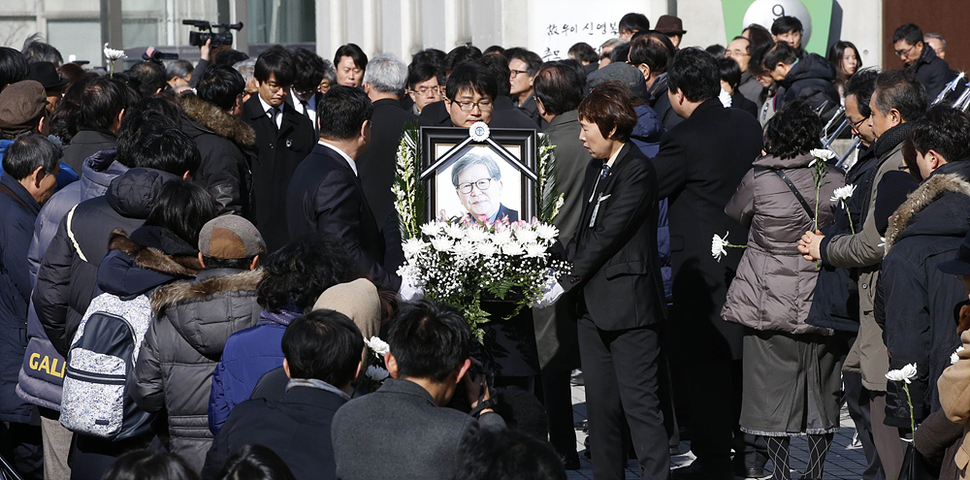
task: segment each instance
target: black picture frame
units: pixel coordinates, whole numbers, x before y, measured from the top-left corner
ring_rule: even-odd
[[[498,163],[502,174],[503,189],[507,188],[508,192],[501,194],[503,211],[517,213],[517,218],[508,217],[512,220],[529,220],[538,215],[537,206],[537,139],[535,130],[519,129],[492,129],[485,141],[477,141],[469,136],[469,129],[452,127],[420,127],[421,149],[421,174],[419,179],[425,187],[425,222],[436,220],[443,211],[445,218],[459,217],[469,210],[462,203],[450,176],[450,170],[454,164],[470,152],[487,153]],[[461,208],[453,208],[456,202]]]

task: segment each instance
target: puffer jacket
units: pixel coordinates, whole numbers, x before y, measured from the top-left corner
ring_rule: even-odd
[[[638,105],[634,108],[638,116],[638,121],[631,134],[630,139],[641,151],[651,159],[659,152],[660,141],[665,129],[657,113],[647,105]],[[672,300],[672,276],[669,223],[667,214],[668,206],[668,199],[664,198],[659,201],[658,206],[659,211],[658,222],[658,248],[665,293],[665,298],[669,304]]]
[[[916,363],[918,375],[908,386],[917,424],[941,407],[936,383],[945,368],[950,365],[950,355],[961,345],[953,312],[956,305],[968,299],[961,277],[939,271],[938,264],[955,259],[969,228],[970,209],[970,160],[943,164],[897,209],[886,232],[886,253],[877,287],[876,322],[883,325],[883,337],[889,353],[889,369],[899,369],[908,364]],[[910,413],[906,395],[898,382],[887,382],[886,425],[909,428]]]
[[[113,179],[127,171],[128,167],[116,161],[116,150],[102,150],[85,159],[80,180],[69,185],[59,191],[46,202],[35,221],[33,238],[28,253],[28,259],[32,286],[36,283],[37,274],[44,255],[61,221],[70,210],[83,201],[104,195]],[[18,380],[17,394],[26,401],[47,408],[59,410],[63,377],[64,358],[54,349],[41,324],[32,303],[28,311],[27,329],[28,345],[27,351],[32,357],[36,352],[35,361],[26,361],[21,369]]]
[[[152,294],[152,308],[156,317],[145,336],[135,368],[132,396],[141,408],[150,412],[167,411],[170,439],[169,451],[182,457],[197,471],[201,470],[213,438],[208,427],[208,400],[213,371],[221,355],[227,338],[235,332],[254,326],[262,309],[256,302],[256,288],[263,272],[226,269],[212,269],[201,272],[193,282],[179,282],[160,287]]]
[[[835,189],[843,185],[844,178],[840,170],[829,167],[821,180],[821,190],[817,198],[810,153],[785,160],[772,156],[761,157],[753,163],[754,168],[746,174],[736,192],[725,208],[725,213],[749,229],[747,246],[737,270],[737,275],[730,285],[721,315],[724,320],[741,324],[757,330],[779,331],[794,334],[817,333],[831,335],[833,331],[805,324],[811,305],[818,271],[814,263],[804,259],[797,249],[798,241],[805,231],[814,230],[814,217],[807,212],[786,183],[776,172],[782,172],[789,178],[818,217],[819,226],[823,227],[832,221],[834,203],[831,198]]]
[[[805,100],[814,110],[822,106],[821,115],[823,122],[831,119],[835,112],[841,104],[839,94],[832,82],[835,77],[833,68],[826,59],[816,54],[807,53],[796,62],[783,80],[779,81],[779,85],[785,89],[782,97],[782,101],[775,105],[777,111],[783,108],[785,104],[797,100]]]
[[[26,344],[26,325],[28,305],[31,289],[26,258],[26,251],[29,245],[35,219],[41,206],[20,183],[9,174],[0,172],[0,218],[4,219],[0,225],[0,343],[0,420],[7,422],[29,423],[32,408],[17,396],[15,391],[19,369],[23,361]]]
[[[249,399],[258,381],[263,374],[278,367],[282,366],[284,357],[281,347],[282,336],[290,322],[301,314],[297,309],[296,305],[292,303],[277,313],[265,310],[260,313],[257,322],[257,326],[236,332],[227,339],[222,356],[213,373],[208,412],[209,429],[215,435],[226,421],[233,408],[240,403]]]
[[[255,133],[253,128],[238,118],[227,113],[215,105],[200,99],[194,93],[185,93],[178,98],[184,114],[182,121],[182,130],[196,143],[201,155],[201,163],[194,177],[194,181],[204,187],[221,206],[220,213],[233,213],[253,220],[252,176],[250,170],[255,140]]]
[[[142,168],[133,168],[112,180],[105,195],[80,203],[61,220],[42,262],[32,297],[34,307],[48,337],[57,352],[64,357],[83,315],[95,294],[98,267],[108,252],[108,239],[113,229],[119,228],[125,231],[133,231],[144,223],[164,182],[180,178],[174,175],[157,170]]]
[[[36,221],[33,239],[28,254],[32,280],[36,283],[36,277],[45,252],[57,230],[58,225],[70,209],[83,201],[105,195],[112,180],[127,171],[127,167],[116,160],[116,150],[100,150],[84,161],[80,180],[62,188],[45,203]]]

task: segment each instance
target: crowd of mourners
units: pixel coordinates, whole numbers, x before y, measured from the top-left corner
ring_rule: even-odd
[[[916,464],[928,478],[966,479],[970,440],[970,333],[970,117],[959,106],[965,87],[945,61],[945,40],[908,23],[890,38],[902,68],[863,68],[859,50],[850,41],[833,42],[826,57],[804,51],[801,21],[782,15],[768,28],[753,23],[725,46],[682,47],[686,31],[679,17],[630,14],[618,22],[618,37],[596,47],[578,42],[565,60],[546,61],[526,48],[461,46],[417,51],[409,66],[389,53],[370,58],[355,44],[342,45],[330,61],[305,48],[269,47],[254,58],[228,47],[201,47],[200,62],[140,60],[121,74],[64,62],[56,48],[33,35],[20,51],[0,46],[0,460],[24,479],[560,479],[581,466],[575,431],[584,428],[594,479],[622,479],[631,458],[644,479],[800,478],[819,480],[845,405],[866,458],[865,480],[909,478]],[[407,126],[468,128],[479,121],[492,128],[541,131],[554,147],[558,190],[563,196],[553,257],[569,262],[571,270],[550,282],[534,308],[515,313],[509,303],[488,303],[483,339],[476,339],[458,308],[422,298],[422,280],[397,274],[405,259],[392,189],[401,134]],[[454,176],[455,193],[469,197],[483,221],[518,220],[491,197],[503,182],[493,162],[468,160],[482,178]],[[571,382],[585,385],[588,420],[574,425]],[[790,440],[807,435],[810,459],[804,466],[790,462]],[[686,441],[695,459],[688,467],[669,468]]]

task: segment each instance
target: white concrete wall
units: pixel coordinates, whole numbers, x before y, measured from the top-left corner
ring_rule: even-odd
[[[582,29],[585,22],[614,23],[625,13],[633,11],[645,13],[653,24],[662,15],[676,11],[688,32],[683,39],[683,45],[705,47],[712,44],[724,44],[727,34],[724,27],[721,0],[623,0],[601,1],[579,0],[317,0],[317,49],[326,58],[341,44],[351,41],[357,43],[370,55],[385,51],[392,52],[407,61],[411,54],[423,48],[433,47],[447,51],[457,45],[469,42],[483,49],[494,44],[505,46],[524,46],[543,55],[548,47],[565,57],[565,49],[576,41],[586,41],[596,47],[610,35],[583,35]],[[836,0],[836,10],[842,10],[841,38],[853,41],[862,51],[863,62],[867,65],[878,65],[881,61],[881,0]],[[580,34],[559,39],[547,34],[549,25],[577,25]]]

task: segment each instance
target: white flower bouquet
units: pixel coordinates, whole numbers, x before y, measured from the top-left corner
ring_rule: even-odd
[[[406,240],[403,245],[406,262],[398,271],[399,275],[415,279],[424,286],[424,295],[432,300],[449,304],[461,309],[477,338],[482,341],[481,324],[491,319],[481,306],[483,300],[513,302],[516,306],[509,319],[526,306],[531,307],[536,299],[540,298],[552,272],[568,273],[569,266],[565,262],[550,259],[549,251],[559,233],[555,226],[537,220],[510,222],[506,220],[486,222],[465,217],[461,219],[441,220],[426,223],[420,227],[420,235]]]
[[[461,310],[477,339],[483,341],[482,324],[490,320],[489,313],[482,309],[482,301],[497,301],[516,304],[514,310],[505,319],[512,318],[523,308],[533,306],[557,275],[570,273],[568,263],[551,259],[549,252],[560,232],[552,223],[564,201],[564,196],[558,192],[554,147],[545,135],[539,134],[537,138],[536,193],[536,219],[512,222],[502,218],[492,222],[469,217],[446,219],[442,218],[422,224],[421,220],[425,215],[425,188],[420,179],[421,150],[420,133],[416,125],[406,125],[399,143],[395,168],[395,181],[392,187],[406,261],[396,273],[423,288],[423,295],[432,300],[451,305]],[[473,141],[485,141],[490,133],[486,124],[477,123],[468,130]]]

